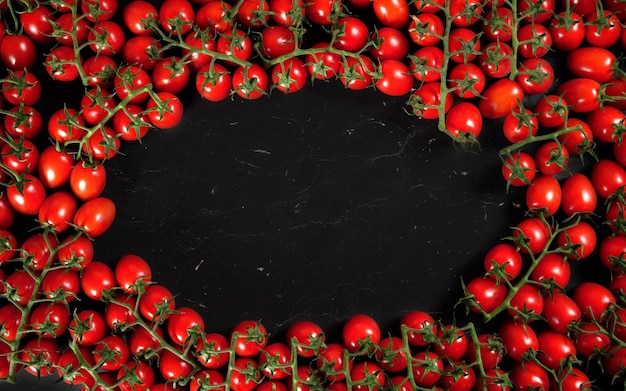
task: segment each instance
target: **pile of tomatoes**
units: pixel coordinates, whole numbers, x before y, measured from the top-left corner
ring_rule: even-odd
[[[37,376],[59,375],[65,382],[91,390],[323,390],[585,390],[594,387],[587,369],[610,378],[604,383],[624,384],[626,361],[626,144],[625,140],[626,78],[619,62],[626,46],[626,5],[623,1],[555,0],[376,0],[165,0],[161,2],[102,0],[4,0],[0,2],[0,57],[5,69],[1,82],[0,197],[0,379],[14,381],[20,369]],[[376,321],[365,314],[351,315],[342,327],[342,340],[330,341],[315,322],[301,321],[290,325],[284,341],[272,340],[261,321],[243,320],[227,336],[206,330],[203,319],[193,308],[177,307],[174,294],[153,280],[149,262],[136,255],[124,255],[114,267],[94,260],[93,240],[106,232],[115,220],[115,202],[101,195],[106,185],[106,162],[123,148],[122,142],[142,140],[151,129],[172,129],[184,119],[180,95],[191,86],[204,100],[259,99],[274,93],[295,93],[313,81],[339,80],[348,90],[375,89],[377,93],[406,97],[410,114],[438,121],[440,130],[467,148],[478,142],[485,119],[501,126],[507,143],[500,152],[506,186],[526,187],[527,216],[484,256],[484,276],[464,282],[463,308],[480,316],[480,327],[472,320],[445,324],[418,310],[403,315],[398,329],[384,337]],[[46,119],[37,108],[54,106],[55,102],[42,100],[42,78],[81,87],[77,103],[61,102]],[[593,262],[606,269],[606,279],[570,285],[570,265],[574,262]]]

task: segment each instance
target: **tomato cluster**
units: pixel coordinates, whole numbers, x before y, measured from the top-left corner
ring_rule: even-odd
[[[591,390],[591,381],[579,359],[595,362],[616,382],[623,382],[626,363],[626,262],[626,199],[626,145],[623,139],[626,103],[626,80],[619,59],[626,46],[626,5],[623,1],[554,0],[346,0],[249,0],[225,1],[197,0],[131,1],[126,4],[112,0],[6,0],[0,2],[0,58],[7,71],[1,81],[0,200],[0,379],[14,380],[19,369],[40,376],[58,374],[65,382],[93,390],[300,390],[317,389],[340,390]],[[260,99],[274,91],[293,94],[313,82],[334,79],[353,91],[372,87],[386,95],[406,97],[412,115],[437,120],[441,130],[460,143],[476,143],[486,122],[501,124],[507,145],[500,152],[506,186],[525,187],[528,216],[514,227],[508,239],[495,245],[484,257],[484,274],[463,284],[467,296],[461,299],[469,311],[481,314],[489,332],[477,330],[473,322],[445,324],[418,310],[404,315],[396,331],[384,337],[376,321],[365,314],[352,315],[342,327],[342,341],[327,341],[324,331],[312,321],[292,323],[283,341],[271,340],[263,323],[248,319],[236,325],[228,336],[207,331],[202,318],[193,308],[177,307],[173,292],[153,281],[149,264],[137,255],[126,255],[113,267],[95,260],[92,240],[105,233],[115,220],[115,202],[101,196],[106,184],[105,162],[120,151],[123,142],[141,140],[152,129],[172,129],[184,119],[181,95],[190,85],[205,100]],[[83,86],[77,104],[60,106],[47,119],[41,115],[42,77]],[[595,262],[607,268],[607,284],[589,281],[570,287],[570,263]],[[18,233],[16,220],[27,220],[36,229]],[[559,61],[564,69],[560,80],[554,70]],[[574,173],[571,162],[587,168]],[[46,54],[43,63],[38,65],[37,52]],[[550,52],[567,53],[554,60]]]

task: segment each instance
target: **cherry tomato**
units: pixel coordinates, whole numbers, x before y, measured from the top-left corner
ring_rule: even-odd
[[[521,251],[526,253],[530,252],[534,254],[540,253],[547,245],[551,230],[541,218],[535,217],[529,217],[522,220],[514,229],[512,235],[513,238],[524,238],[524,243],[520,243]]]
[[[428,350],[424,351],[422,350],[413,355],[412,365],[411,369],[413,374],[414,380],[417,385],[423,387],[431,387],[438,383],[442,376],[444,368],[444,363],[442,358],[434,352]]]
[[[289,365],[292,361],[291,350],[287,345],[281,342],[275,342],[267,345],[259,356],[258,361],[261,371],[266,378],[279,380],[287,378],[291,372]]]
[[[182,346],[194,343],[194,337],[203,332],[205,326],[202,316],[196,311],[191,308],[186,307],[182,307],[177,309],[176,313],[172,314],[167,321],[167,331],[168,335],[173,342],[181,346]]]
[[[381,349],[376,351],[375,355],[378,363],[385,370],[393,373],[403,371],[407,368],[407,360],[402,339],[394,336],[390,336],[381,340],[380,345]]]
[[[585,175],[576,172],[564,180],[562,187],[562,200],[561,209],[566,215],[570,216],[576,213],[592,213],[595,211],[597,204],[597,195],[592,183]]]
[[[148,391],[155,382],[156,375],[151,365],[143,361],[131,360],[119,370],[117,374],[117,380],[119,381],[126,378],[118,386],[120,391]],[[137,380],[131,384],[127,376],[125,377],[127,370],[132,372],[136,377]]]
[[[438,81],[441,79],[441,74],[440,70],[443,66],[444,56],[443,50],[435,46],[431,47],[423,47],[417,50],[410,58],[411,60],[409,66],[411,72],[417,80],[424,83]]]
[[[473,103],[463,101],[452,106],[447,113],[445,120],[445,126],[447,131],[450,135],[463,141],[469,141],[477,139],[482,130],[483,122],[481,112]]]
[[[438,341],[433,345],[433,349],[440,357],[455,361],[461,360],[465,355],[469,346],[469,339],[467,334],[456,326],[452,325],[444,325],[439,328],[437,333]]]
[[[531,360],[523,362],[516,362],[513,366],[513,368],[508,376],[514,385],[516,391],[529,390],[548,390],[550,386],[548,373],[546,371],[541,365]]]
[[[380,71],[382,75],[376,82],[376,88],[383,93],[390,96],[402,96],[408,94],[411,90],[414,83],[414,79],[410,72],[408,67],[402,62],[397,60],[388,59],[382,61],[380,65]]]
[[[191,358],[182,358],[170,351],[163,349],[159,354],[159,364],[158,368],[161,375],[166,382],[170,382],[187,378],[192,374],[194,368],[192,363]]]
[[[564,171],[569,165],[569,151],[563,146],[554,141],[549,141],[539,146],[539,147],[535,152],[535,161],[537,169],[542,173],[546,175],[555,175]]]
[[[113,301],[107,302],[104,313],[106,322],[109,328],[114,331],[122,329],[127,326],[138,320],[133,312],[136,305],[136,297],[130,295],[123,294],[114,296]]]
[[[592,169],[591,176],[591,181],[597,194],[604,199],[608,198],[616,192],[626,184],[626,169],[625,169],[614,161],[606,159],[602,159],[596,163]]]
[[[4,126],[7,134],[11,137],[18,138],[23,137],[26,139],[33,140],[40,133],[42,126],[42,117],[39,111],[35,107],[19,105],[8,110],[9,114],[5,115],[4,120]]]
[[[616,298],[607,288],[597,283],[591,282],[583,282],[578,284],[572,293],[572,298],[578,307],[581,309],[583,317],[590,320],[595,320],[599,322],[604,322],[608,314],[608,308],[616,306]]]
[[[558,136],[558,142],[562,144],[571,154],[581,154],[589,151],[589,150],[593,145],[593,134],[591,129],[586,122],[576,118],[568,118],[565,125],[564,129],[568,129],[569,131]]]
[[[25,370],[32,375],[40,377],[52,375],[56,372],[54,366],[59,360],[61,353],[61,347],[57,341],[53,339],[36,338],[28,341],[23,345],[19,354],[19,358],[24,364],[24,370]],[[38,363],[38,365],[28,365],[29,362]]]
[[[267,330],[263,324],[257,321],[249,320],[245,320],[235,325],[231,332],[231,341],[234,338],[235,351],[238,356],[245,357],[256,357],[267,344],[268,338]]]
[[[72,221],[77,208],[76,200],[74,198],[70,193],[63,191],[59,191],[47,197],[45,201],[42,203],[38,212],[38,222],[44,227],[49,227],[53,229],[55,233],[59,233],[64,232]]]
[[[152,29],[147,26],[146,22],[151,20],[155,22],[158,20],[158,13],[156,7],[147,1],[137,0],[129,3],[124,7],[122,16],[125,27],[134,35],[150,35],[153,33]]]
[[[44,202],[46,198],[46,190],[39,180],[35,177],[27,173],[20,182],[11,181],[6,189],[8,200],[14,210],[24,215],[32,216],[37,214],[41,206]]]
[[[338,18],[337,27],[343,30],[343,34],[340,34],[334,44],[335,48],[351,52],[357,52],[365,46],[370,35],[366,24],[360,19],[350,16]],[[386,0],[389,1],[400,1],[398,0]],[[396,26],[389,26],[394,27],[399,28]]]
[[[306,17],[309,21],[319,25],[327,25],[331,24],[336,21],[337,15],[333,11],[335,6],[341,4],[341,1],[337,0],[314,0],[306,2],[305,13]]]
[[[93,346],[105,336],[108,330],[104,317],[100,312],[88,309],[77,312],[70,323],[69,328],[70,337],[76,340],[76,343],[82,346]],[[77,326],[80,321],[81,326]]]
[[[576,350],[573,342],[567,335],[551,330],[543,330],[537,333],[537,337],[539,344],[539,350],[537,354],[539,361],[547,367],[554,370],[561,368],[565,360],[576,358]]]
[[[127,293],[134,294],[136,285],[140,279],[144,283],[150,282],[152,279],[152,272],[148,263],[142,258],[136,255],[130,254],[122,256],[115,266],[115,278],[118,285],[120,287]]]
[[[295,346],[295,350],[298,356],[305,357],[313,357],[318,349],[323,346],[325,339],[324,333],[321,327],[315,323],[308,321],[299,321],[290,326],[287,331],[287,342],[290,347]]]
[[[481,43],[474,31],[468,28],[462,27],[451,29],[448,35],[448,48],[450,55],[450,60],[457,63],[465,63],[473,61],[477,55],[481,53]]]
[[[84,232],[91,237],[94,238],[101,235],[107,231],[112,224],[115,217],[116,211],[115,205],[109,198],[99,197],[87,201],[83,205],[79,207],[74,216],[73,224],[79,227]]]
[[[183,105],[179,98],[175,95],[167,92],[158,92],[155,98],[150,98],[146,106],[146,110],[148,111],[148,118],[151,124],[160,129],[170,129],[177,125],[181,122],[183,115]]]
[[[580,260],[587,258],[595,249],[597,240],[595,228],[583,221],[581,221],[576,224],[565,228],[557,237],[557,242],[560,247],[573,246],[574,252],[569,255],[570,258]]]
[[[614,107],[605,105],[605,106],[592,111],[586,116],[586,122],[591,129],[593,135],[596,140],[609,143],[618,141],[618,134],[626,125],[626,115],[620,110]]]
[[[499,326],[499,334],[508,356],[512,359],[518,362],[523,362],[523,355],[529,351],[530,349],[537,350],[539,346],[537,336],[531,326],[520,321],[516,321],[512,319],[504,319]]]
[[[371,86],[373,79],[373,75],[375,71],[375,66],[371,59],[367,56],[360,54],[358,59],[351,56],[346,58],[346,60],[341,62],[339,72],[339,76],[340,80],[345,87],[352,90],[361,90]]]
[[[34,43],[32,39],[25,35],[18,35],[6,35],[0,42],[0,57],[6,68],[7,68],[13,71],[17,71],[26,69],[29,70],[33,68],[35,64],[37,51]]]
[[[378,45],[370,47],[368,51],[373,58],[381,61],[390,59],[393,60],[402,60],[407,56],[409,43],[407,38],[404,33],[397,29],[392,27],[383,27],[372,33],[371,40],[378,42]]]
[[[88,34],[89,47],[97,55],[101,55],[112,56],[121,51],[126,41],[125,33],[121,26],[117,23],[113,21],[102,21],[95,24],[90,30]]]
[[[327,51],[305,55],[305,65],[310,75],[319,80],[327,80],[337,75],[339,71],[341,59],[338,54]],[[312,45],[311,48],[314,49],[328,48],[330,43],[324,42],[319,42]]]
[[[53,339],[62,336],[67,330],[70,320],[70,313],[68,308],[62,303],[46,303],[42,302],[34,306],[29,315],[28,324],[30,329],[34,330],[37,335],[47,339]],[[44,325],[46,332],[42,332]]]
[[[306,86],[308,78],[308,74],[303,61],[298,57],[291,57],[282,62],[275,64],[270,71],[271,78],[273,85],[272,87],[284,93],[294,93]]]
[[[427,345],[434,340],[438,330],[437,326],[433,318],[428,313],[421,311],[411,311],[403,316],[400,322],[402,328],[408,328],[407,337],[409,344],[413,346],[422,347]]]
[[[233,73],[232,77],[233,91],[235,92],[241,97],[245,99],[257,99],[267,94],[267,90],[269,86],[269,82],[267,73],[260,65],[252,63],[247,67],[238,67]]]
[[[225,387],[218,385],[224,384],[225,380],[223,376],[219,371],[209,369],[200,371],[193,375],[189,384],[189,390],[194,391],[203,390],[207,386],[211,389],[219,391],[225,391]],[[277,387],[274,391],[281,391]],[[154,390],[153,386],[150,390]]]
[[[258,363],[252,359],[247,357],[240,357],[235,360],[232,372],[231,371],[230,388],[234,391],[253,391],[261,380],[261,372],[256,370],[258,367]]]
[[[489,250],[485,255],[483,264],[486,272],[489,277],[496,280],[504,276],[508,280],[513,280],[518,277],[522,269],[522,257],[515,247],[507,243],[498,243]],[[505,274],[497,273],[495,270],[502,270]]]
[[[524,100],[524,92],[520,85],[516,81],[508,79],[499,79],[493,83],[484,90],[482,99],[478,102],[480,111],[485,118],[494,119],[501,118],[507,115],[514,108],[518,106],[518,101]]]
[[[467,99],[473,98],[480,95],[484,90],[486,81],[485,76],[480,67],[472,63],[466,64],[457,64],[452,67],[448,75],[448,86],[452,89],[454,94],[462,98]]]
[[[444,35],[444,25],[440,17],[434,14],[427,13],[424,13],[413,16],[409,28],[409,35],[412,41],[420,46],[426,47],[437,45],[442,39]]]
[[[150,122],[148,114],[140,106],[128,104],[123,109],[116,112],[113,117],[113,128],[122,140],[131,141],[136,141],[142,139],[147,134],[150,129]]]
[[[207,333],[202,338],[197,341],[196,346],[197,359],[200,363],[202,365],[207,368],[214,369],[220,368],[227,364],[229,360],[229,355],[228,351],[229,345],[229,341],[222,334],[216,333]]]
[[[490,41],[495,41],[503,43],[511,42],[512,36],[513,17],[512,12],[509,8],[503,7],[492,7],[490,11],[486,12],[485,18],[482,25],[482,30],[486,38]]]
[[[581,16],[570,9],[569,11],[562,11],[556,14],[551,20],[548,28],[553,40],[552,45],[557,50],[565,52],[571,51],[579,47],[584,40],[585,30],[585,26]]]
[[[478,342],[478,350],[475,348],[477,347],[473,340],[470,343],[468,348],[467,357],[466,356],[468,362],[475,362],[477,359],[477,350],[484,369],[488,370],[493,369],[499,366],[504,357],[505,353],[504,347],[500,338],[492,334],[479,334],[476,338]]]
[[[515,319],[519,317],[521,321],[531,322],[543,313],[544,300],[542,294],[534,285],[529,284],[525,284],[520,286],[518,291],[513,296],[510,301],[509,306],[507,309],[508,313]]]
[[[610,338],[607,331],[600,326],[593,323],[585,322],[581,322],[578,326],[579,331],[575,334],[574,342],[577,353],[583,357],[588,358],[597,351],[602,351],[608,347],[610,343]]]
[[[554,82],[554,70],[548,61],[540,58],[530,58],[525,60],[519,65],[516,80],[518,82],[525,94],[543,94],[547,92]]]
[[[231,74],[223,65],[217,63],[213,64],[207,64],[201,67],[198,71],[195,84],[198,92],[204,100],[205,99],[214,102],[220,101],[229,96],[232,83]]]
[[[599,247],[599,256],[600,260],[605,267],[618,273],[622,270],[622,266],[626,266],[626,237],[619,235],[607,237],[601,240]]]
[[[209,2],[198,9],[195,15],[195,23],[203,30],[208,30],[213,36],[217,33],[223,33],[232,30],[234,21],[231,17],[228,16],[232,9],[232,7],[229,3],[215,2]],[[174,18],[178,11],[175,7],[172,11],[174,12]]]
[[[526,205],[529,210],[542,210],[553,216],[558,211],[562,204],[563,190],[557,179],[550,175],[546,175],[540,174],[533,180],[527,189],[526,194]]]
[[[92,167],[81,164],[76,164],[71,170],[70,177],[69,179],[72,192],[79,200],[86,201],[98,197],[104,189],[106,184],[106,170],[104,164],[98,164]]]
[[[173,311],[176,307],[176,302],[174,297],[168,289],[160,285],[155,284],[145,287],[145,295],[141,296],[139,300],[139,310],[142,316],[147,320],[151,322],[157,322],[160,318],[168,319],[172,314],[168,311]]]
[[[608,10],[603,10],[596,10],[585,18],[585,41],[593,47],[609,48],[619,41],[622,28],[618,17]]]
[[[124,338],[118,335],[108,335],[94,345],[94,360],[99,363],[104,371],[117,371],[130,360],[131,356],[130,350]]]
[[[565,100],[570,106],[570,110],[574,112],[592,112],[600,107],[599,97],[600,89],[600,83],[590,78],[575,78],[562,82],[557,89],[557,94],[562,95]]]
[[[145,91],[138,93],[138,91],[147,87],[152,81],[148,73],[140,67],[133,65],[129,65],[120,67],[113,80],[114,90],[117,96],[121,100],[127,100],[128,103],[133,104],[137,104],[144,103],[149,97],[148,91]]]
[[[439,112],[441,101],[441,82],[427,82],[429,83],[424,83],[415,90],[410,96],[408,103],[412,108],[413,114],[424,119],[434,119],[439,118],[440,112]],[[443,104],[444,112],[447,113],[451,108],[453,104],[453,94],[445,94],[445,100]]]
[[[101,299],[103,291],[112,289],[115,285],[115,279],[113,270],[108,265],[101,262],[94,261],[87,264],[83,269],[80,282],[81,282],[81,288],[85,295],[93,300],[98,301]]]
[[[531,24],[526,24],[520,27],[517,32],[517,38],[519,42],[518,48],[518,52],[521,57],[526,58],[542,57],[546,55],[552,46],[552,38],[548,29],[548,28],[540,24],[529,23]]]
[[[504,159],[501,171],[503,177],[507,183],[507,186],[522,186],[529,185],[534,179],[536,175],[537,167],[535,162],[532,156],[524,152],[518,152],[513,155],[508,156]]]
[[[296,49],[296,40],[293,32],[286,27],[282,26],[271,26],[264,28],[261,32],[261,48],[263,55],[269,59],[274,59],[288,54],[292,52]]]
[[[500,283],[492,278],[486,277],[479,277],[473,279],[466,284],[467,293],[472,296],[472,303],[469,308],[473,311],[477,313],[483,312],[488,313],[492,312],[502,304],[507,295],[507,289],[505,285]]]
[[[160,6],[158,14],[160,25],[166,33],[170,33],[174,35],[183,35],[192,29],[192,27],[195,20],[195,14],[191,3],[185,0],[165,0]],[[179,23],[175,26],[173,22],[175,19]],[[207,20],[205,19],[198,19],[198,24],[200,24],[200,20]],[[206,28],[208,26],[201,26],[202,28]],[[197,11],[200,17],[201,12]]]
[[[544,301],[544,310],[542,314],[550,328],[559,333],[566,333],[571,323],[579,320],[582,314],[581,311],[573,300],[568,296],[555,289],[552,289]]]
[[[487,76],[498,79],[509,75],[512,70],[512,62],[511,57],[513,53],[513,49],[508,44],[497,41],[489,43],[483,48],[481,53],[478,57],[478,64]]]
[[[381,331],[376,321],[368,315],[362,314],[357,314],[349,318],[343,325],[342,333],[343,343],[350,353],[369,351],[372,349],[372,344],[379,344],[381,337]]]
[[[72,265],[71,269],[77,271],[83,269],[92,262],[94,255],[94,248],[90,239],[84,236],[75,237],[69,237],[63,240],[57,252],[57,256],[60,264],[65,265]]]

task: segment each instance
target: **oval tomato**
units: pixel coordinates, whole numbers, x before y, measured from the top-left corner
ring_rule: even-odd
[[[562,200],[561,209],[568,217],[576,213],[592,213],[595,211],[597,204],[597,195],[592,183],[584,174],[579,173],[575,173],[565,179],[562,185]]]
[[[523,100],[524,96],[524,92],[518,82],[508,79],[499,79],[485,89],[479,102],[479,109],[483,116],[490,119],[495,119],[504,117],[514,108],[518,106],[518,102]]]
[[[74,216],[73,223],[89,236],[93,238],[101,235],[107,231],[114,221],[116,210],[115,204],[108,198],[101,197],[89,200],[79,207]]]
[[[536,211],[541,210],[553,216],[561,206],[563,194],[562,188],[557,179],[550,175],[544,175],[540,174],[529,185],[526,192],[526,204],[528,209]]]

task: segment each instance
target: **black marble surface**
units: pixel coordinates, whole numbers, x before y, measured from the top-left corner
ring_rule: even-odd
[[[108,183],[104,195],[115,200],[119,212],[111,230],[96,240],[96,259],[112,264],[124,254],[134,253],[151,262],[155,280],[177,294],[177,305],[194,307],[204,316],[207,330],[228,333],[231,327],[243,319],[260,319],[277,339],[293,321],[306,319],[318,322],[331,338],[337,338],[341,323],[354,313],[368,313],[377,319],[384,330],[396,332],[398,319],[407,311],[421,309],[446,320],[461,292],[460,276],[468,278],[482,274],[482,258],[486,250],[509,232],[508,228],[524,213],[517,206],[521,192],[506,195],[497,150],[503,141],[498,123],[487,123],[481,137],[481,151],[466,151],[454,145],[447,136],[437,131],[435,122],[420,120],[404,112],[404,98],[390,98],[372,90],[357,92],[346,90],[338,82],[320,83],[292,95],[276,94],[252,103],[237,98],[219,103],[204,102],[191,91],[185,98],[185,115],[181,125],[171,130],[150,132],[141,144],[123,144],[122,154],[107,163]],[[0,384],[0,390],[52,389],[51,385],[25,378],[15,385]],[[67,389],[62,383],[54,389]]]

